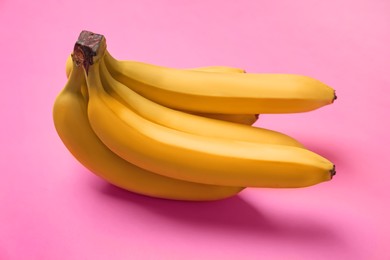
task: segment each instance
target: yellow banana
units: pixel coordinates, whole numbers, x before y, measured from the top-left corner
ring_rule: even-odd
[[[53,116],[55,127],[61,139],[65,145],[78,161],[95,174],[112,184],[127,190],[140,194],[160,198],[179,200],[204,201],[224,199],[233,196],[241,191],[244,188],[232,187],[226,187],[188,182],[165,177],[140,168],[124,160],[109,150],[100,140],[93,131],[88,121],[87,112],[87,101],[81,92],[82,85],[85,85],[85,79],[83,71],[80,67],[76,67],[71,73],[68,82],[56,99],[53,110]]]
[[[219,119],[225,121],[248,125],[252,125],[258,120],[259,116],[258,114],[227,114],[205,113],[196,113],[197,115],[209,118]],[[190,69],[186,69],[189,70],[201,71],[210,72],[233,73],[245,73],[245,70],[238,68],[223,66],[210,66],[206,67],[202,67]],[[66,61],[66,75],[68,78],[72,70],[73,64],[71,55],[69,55]],[[88,96],[87,90],[83,86],[82,90],[83,96]]]
[[[289,74],[264,74],[242,73],[225,73],[182,70],[133,61],[119,61],[115,59],[107,52],[105,59],[108,68],[113,77],[130,88],[147,98],[163,105],[180,110],[207,113],[236,114],[288,113],[304,112],[313,110],[332,103],[336,98],[334,89],[315,79],[305,76]]]
[[[100,78],[104,87],[111,95],[138,114],[150,121],[170,128],[185,132],[204,136],[233,139],[243,141],[251,141],[260,143],[281,144],[302,147],[302,145],[296,140],[287,135],[274,131],[266,129],[212,119],[190,114],[163,106],[147,99],[133,91],[114,79],[110,74],[102,60],[100,64]]]
[[[93,130],[107,147],[126,160],[140,167],[165,176],[183,180],[216,185],[242,187],[277,187],[281,188],[296,187],[304,187],[330,180],[335,172],[333,163],[317,154],[305,149],[291,146],[245,142],[227,139],[194,135],[159,125],[145,119],[106,93],[101,83],[99,70],[100,62],[99,58],[105,49],[100,46],[99,53],[86,69],[86,75],[89,95],[88,112],[88,117]]]

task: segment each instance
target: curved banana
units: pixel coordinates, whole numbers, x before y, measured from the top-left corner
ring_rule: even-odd
[[[332,103],[336,98],[334,90],[318,80],[305,76],[289,74],[263,74],[241,73],[219,73],[185,70],[164,67],[133,61],[117,61],[108,52],[105,59],[108,68],[113,77],[130,88],[147,98],[163,105],[179,110],[208,113],[237,114],[288,113],[304,112],[313,110]]]
[[[100,78],[105,90],[118,100],[122,102],[128,107],[141,116],[152,122],[177,130],[193,134],[212,137],[225,138],[243,141],[250,141],[259,143],[280,144],[300,147],[304,147],[298,141],[287,135],[274,131],[266,129],[212,119],[190,114],[169,108],[149,100],[138,94],[113,78],[110,74],[102,60],[100,63]]]
[[[90,97],[88,105],[88,117],[93,130],[107,147],[126,160],[140,167],[168,177],[201,183],[226,186],[253,187],[284,187],[304,187],[330,180],[335,172],[333,163],[315,153],[302,148],[280,145],[263,144],[202,136],[186,133],[159,125],[145,119],[106,93],[101,83],[99,68],[99,54],[93,64],[89,65],[86,77]]]
[[[93,131],[89,123],[87,115],[87,102],[81,92],[81,86],[86,84],[84,74],[81,68],[75,67],[71,74],[67,84],[57,98],[54,105],[53,112],[53,117],[56,130],[61,139],[67,148],[77,160],[92,172],[110,183],[114,185],[133,192],[153,197],[178,200],[202,201],[217,200],[233,196],[241,191],[244,188],[232,187],[225,187],[193,183],[169,178],[147,171],[127,162],[109,150],[100,140]]]
[[[196,113],[197,115],[209,118],[212,118],[221,120],[231,122],[248,125],[252,125],[258,120],[259,116],[258,114],[227,114],[205,113]],[[210,72],[233,73],[245,73],[245,70],[238,68],[223,66],[210,66],[206,67],[202,67],[190,69],[186,69],[189,70],[201,71]],[[71,55],[69,55],[66,61],[66,75],[68,78],[72,70],[73,64]],[[82,91],[83,95],[87,97],[88,95],[87,91],[83,86]]]

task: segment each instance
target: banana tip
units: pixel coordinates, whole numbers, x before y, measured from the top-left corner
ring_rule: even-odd
[[[336,92],[335,91],[334,93],[334,97],[332,101],[332,104],[337,98]]]
[[[330,171],[331,177],[330,175],[331,179],[332,179],[335,174],[336,176],[336,167],[334,164],[333,167]]]

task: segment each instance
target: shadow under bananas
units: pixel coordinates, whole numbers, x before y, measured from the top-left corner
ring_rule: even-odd
[[[284,240],[289,243],[310,244],[315,244],[338,245],[342,244],[335,231],[325,223],[321,223],[306,216],[277,216],[271,212],[267,214],[265,209],[261,211],[256,207],[249,202],[241,195],[237,195],[231,198],[218,201],[208,202],[186,202],[152,198],[132,193],[116,187],[107,183],[101,183],[98,188],[102,195],[107,196],[111,199],[118,200],[123,202],[123,207],[133,208],[135,204],[139,207],[151,212],[151,214],[173,221],[175,225],[180,224],[184,226],[196,227],[199,231],[203,230],[208,233],[212,232],[214,235],[218,232],[224,236],[233,234],[246,237]]]

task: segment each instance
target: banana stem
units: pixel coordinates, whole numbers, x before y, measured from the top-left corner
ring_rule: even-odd
[[[95,59],[99,59],[104,51],[106,47],[105,42],[105,38],[103,35],[83,30],[80,34],[75,44],[72,56],[76,66],[82,65],[87,75],[88,75],[89,66],[93,64]]]

